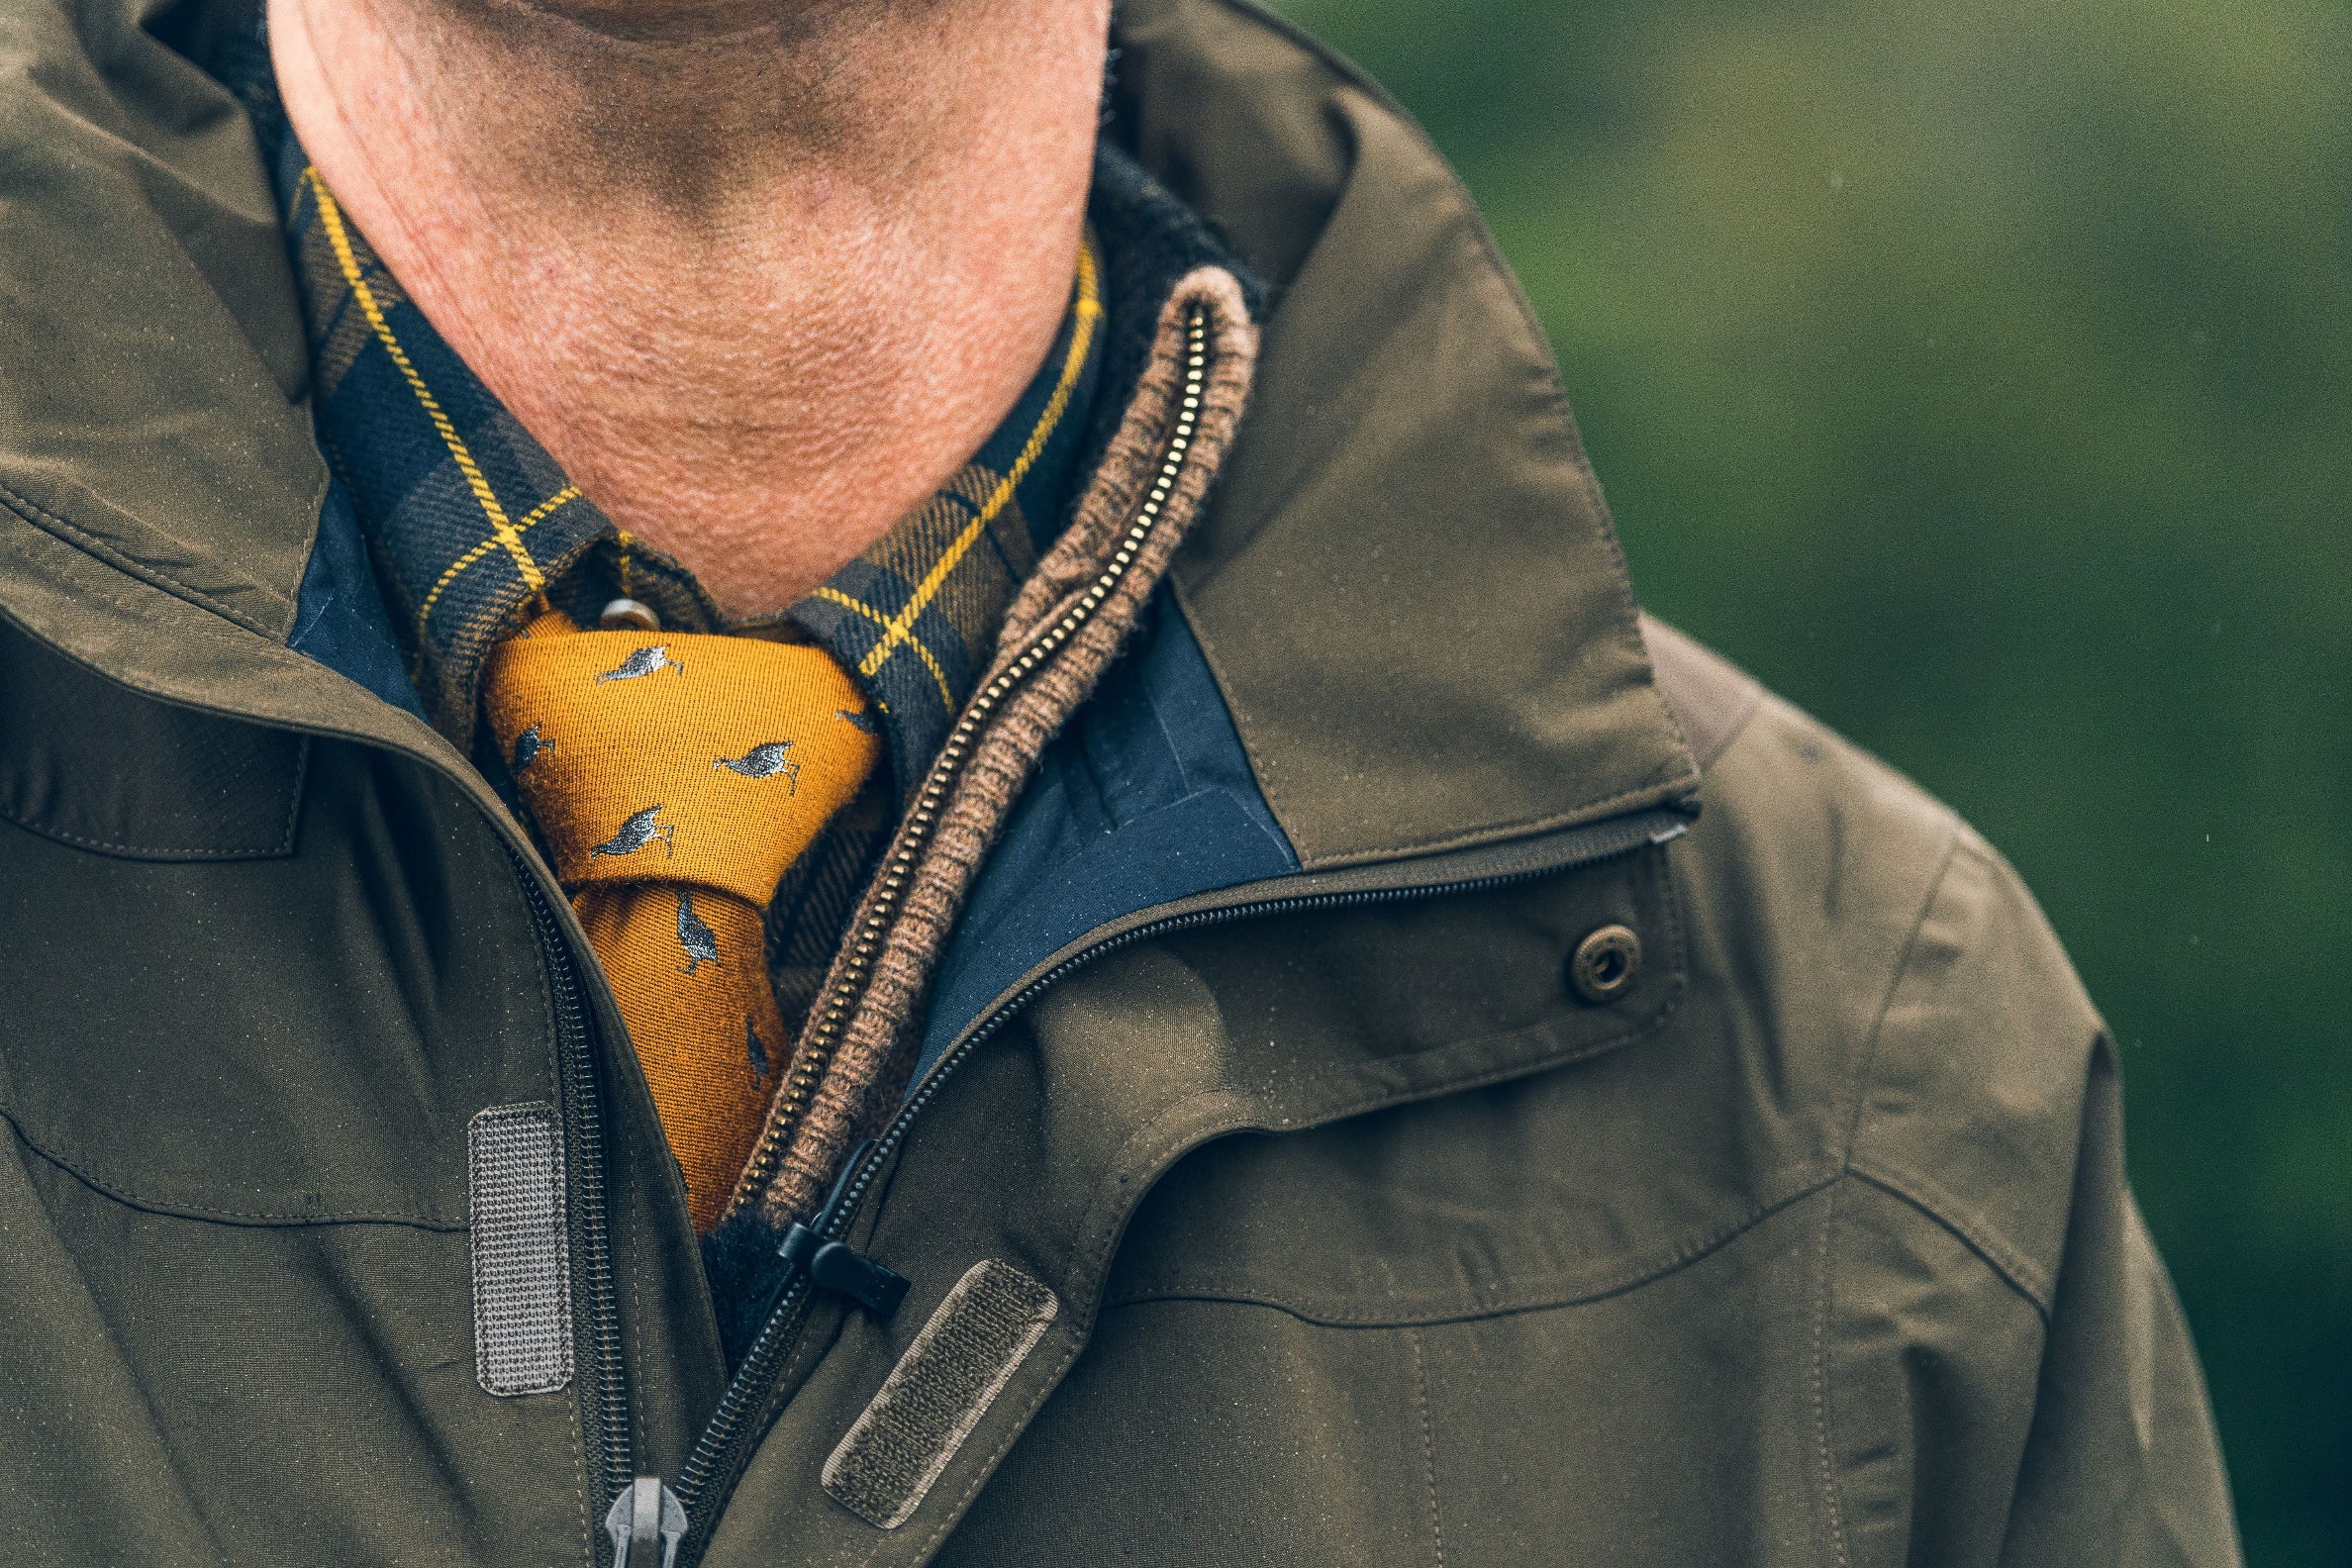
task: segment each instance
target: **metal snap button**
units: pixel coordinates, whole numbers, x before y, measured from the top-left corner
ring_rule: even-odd
[[[600,629],[608,631],[631,631],[655,632],[661,629],[658,614],[649,607],[632,598],[623,597],[614,599],[605,606],[600,615]]]
[[[1619,923],[1600,927],[1579,941],[1568,966],[1572,987],[1584,1001],[1597,1005],[1611,1003],[1628,991],[1639,969],[1642,955],[1641,941],[1633,930]]]

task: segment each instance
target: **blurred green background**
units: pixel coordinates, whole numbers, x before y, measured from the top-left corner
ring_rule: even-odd
[[[1645,601],[1950,800],[2006,850],[2036,889],[2123,1044],[2135,1184],[2203,1347],[2254,1565],[2352,1565],[2352,6],[2329,0],[1282,0],[1277,7],[1367,67],[1420,116],[1478,195],[1548,331]]]

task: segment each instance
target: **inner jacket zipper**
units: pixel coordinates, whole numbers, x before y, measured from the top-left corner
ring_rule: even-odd
[[[1190,459],[1203,411],[1210,354],[1208,307],[1196,301],[1186,319],[1182,392],[1151,487],[1115,551],[1086,590],[1019,654],[1005,663],[965,709],[938,754],[875,883],[875,890],[840,971],[818,1010],[808,1037],[797,1050],[777,1107],[737,1185],[732,1207],[755,1200],[773,1179],[782,1154],[867,987],[876,958],[955,785],[987,727],[1017,690],[1088,624],[1119,586],[1159,524]],[[689,1519],[688,1562],[698,1556],[709,1535],[713,1503],[730,1491],[756,1434],[750,1427],[796,1335],[810,1292],[809,1263],[825,1243],[835,1240],[863,1193],[872,1167],[852,1157],[841,1179],[788,1266],[785,1286],[680,1472],[676,1492]],[[912,1098],[879,1145],[894,1150],[911,1114],[929,1101],[933,1073],[921,1094]]]
[[[874,966],[925,849],[985,728],[1015,693],[1096,614],[1120,584],[1159,523],[1188,462],[1203,410],[1209,355],[1207,306],[1195,302],[1187,321],[1183,388],[1158,470],[1126,535],[1093,582],[1054,623],[1003,666],[966,708],[942,746],[875,880],[868,905],[778,1093],[777,1106],[732,1196],[730,1210],[756,1200],[773,1179],[782,1155],[863,996]],[[787,1282],[681,1471],[673,1496],[654,1479],[616,1472],[611,1481],[628,1487],[614,1495],[606,1522],[617,1568],[672,1568],[683,1543],[692,1562],[710,1535],[710,1503],[732,1487],[748,1452],[750,1416],[765,1400],[807,1305],[810,1263],[823,1242],[836,1239],[844,1201],[854,1206],[846,1171],[817,1228],[816,1244],[802,1249],[788,1265]],[[672,1496],[683,1508],[684,1541],[664,1528]]]
[[[964,1061],[1040,994],[1086,964],[1131,943],[1183,930],[1263,916],[1416,900],[1489,889],[1565,871],[1672,837],[1688,819],[1668,808],[1593,826],[1577,834],[1581,851],[1546,857],[1545,863],[1441,883],[1258,898],[1173,915],[1118,932],[1070,954],[990,1011],[931,1069],[884,1131],[851,1153],[822,1210],[786,1241],[787,1272],[768,1313],[670,1489],[654,1478],[630,1475],[626,1402],[616,1363],[600,1387],[606,1478],[595,1494],[612,1500],[606,1523],[617,1568],[677,1568],[700,1561],[727,1502],[768,1423],[760,1420],[807,1317],[814,1290],[809,1266],[848,1230],[876,1177],[900,1148],[913,1125]],[[1208,363],[1208,310],[1196,304],[1188,321],[1184,388],[1159,470],[1126,537],[1093,584],[970,702],[941,750],[875,882],[875,895],[779,1094],[778,1111],[747,1163],[734,1202],[753,1201],[773,1177],[788,1141],[858,1004],[919,859],[985,726],[1016,690],[1085,625],[1115,591],[1158,523],[1186,465],[1202,410]],[[602,1215],[601,1163],[594,1170],[598,1203],[595,1235],[578,1238],[589,1247],[588,1295],[599,1305],[592,1342],[609,1333],[610,1262]]]
[[[1264,898],[1152,920],[1080,949],[1042,973],[992,1011],[932,1067],[883,1133],[854,1150],[821,1212],[807,1226],[814,1241],[798,1250],[803,1258],[846,1233],[876,1179],[903,1143],[916,1121],[962,1064],[1037,997],[1076,971],[1132,943],[1187,930],[1261,917],[1407,902],[1492,890],[1588,866],[1679,835],[1688,827],[1688,815],[1663,807],[1587,830],[1586,850],[1523,869],[1425,885]],[[680,1473],[675,1493],[689,1519],[684,1564],[699,1562],[724,1504],[762,1433],[754,1420],[807,1316],[813,1293],[806,1269],[797,1269],[788,1279]]]

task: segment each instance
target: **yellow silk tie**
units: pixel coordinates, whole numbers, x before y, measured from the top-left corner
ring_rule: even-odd
[[[859,690],[824,649],[727,636],[579,631],[561,612],[548,612],[490,653],[484,683],[487,717],[610,982],[686,1183],[697,1229],[715,1225],[753,1146],[790,1046],[765,968],[762,913],[783,874],[859,788],[881,755],[880,730]]]

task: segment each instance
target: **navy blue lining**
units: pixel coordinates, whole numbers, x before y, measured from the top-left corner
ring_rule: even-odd
[[[984,1008],[1036,963],[1097,927],[1147,908],[1245,882],[1297,873],[1300,862],[1257,787],[1236,730],[1190,626],[1162,589],[1149,606],[1137,641],[1051,744],[983,870],[940,963],[917,1073],[925,1073]]]
[[[378,583],[371,568],[355,512],[340,479],[333,479],[323,506],[317,539],[298,593],[296,622],[287,646],[345,676],[391,704],[424,719],[423,705],[409,677]]]

